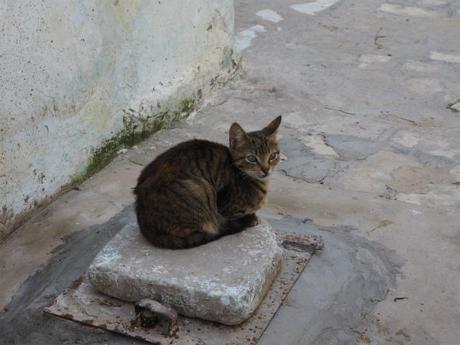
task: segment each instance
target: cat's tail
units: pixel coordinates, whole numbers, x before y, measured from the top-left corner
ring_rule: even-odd
[[[240,232],[249,227],[254,226],[258,223],[257,215],[253,214],[249,214],[239,217],[225,218],[221,224],[219,233],[223,236],[224,235],[232,234]]]

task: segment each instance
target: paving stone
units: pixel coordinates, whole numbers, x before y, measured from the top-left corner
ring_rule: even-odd
[[[109,242],[97,256],[91,265],[88,274],[92,285],[99,291],[122,300],[133,302],[146,298],[153,299],[169,305],[182,315],[214,321],[229,325],[238,324],[249,318],[262,300],[278,272],[281,263],[282,251],[269,224],[263,221],[261,224],[234,235],[226,236],[216,241],[195,248],[183,250],[172,250],[156,248],[146,241],[140,233],[136,224],[128,224]]]

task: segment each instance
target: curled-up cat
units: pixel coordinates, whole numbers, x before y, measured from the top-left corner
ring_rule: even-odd
[[[268,177],[280,160],[280,155],[276,135],[281,119],[280,115],[262,130],[246,133],[238,123],[233,123],[229,132],[229,147],[205,140],[193,140],[181,143],[163,153],[143,169],[135,188],[137,220],[142,233],[153,245],[164,248],[177,249],[194,247],[214,240],[222,236],[239,232],[258,223],[258,219],[255,213],[265,202],[268,185]]]

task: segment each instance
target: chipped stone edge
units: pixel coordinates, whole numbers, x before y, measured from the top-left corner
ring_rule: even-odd
[[[252,315],[263,300],[280,270],[282,265],[283,250],[278,244],[276,237],[270,224],[263,220],[259,226],[263,226],[268,227],[272,235],[272,239],[277,245],[277,252],[274,256],[272,262],[264,267],[263,274],[258,275],[264,279],[263,283],[258,285],[260,289],[246,289],[242,290],[236,289],[230,292],[228,303],[223,303],[219,300],[222,296],[213,296],[218,304],[222,305],[227,304],[229,308],[225,308],[226,320],[219,320],[218,322],[228,325],[237,325],[247,320]],[[185,291],[178,286],[170,285],[165,285],[160,289],[152,284],[151,289],[152,293],[147,296],[139,291],[134,291],[128,302],[137,302],[141,299],[146,298],[151,298],[152,294],[158,296],[156,299],[161,302],[172,306],[179,314],[190,317],[197,317],[205,320],[216,321],[218,314],[208,310],[189,312],[189,304],[183,302],[180,297],[174,298],[169,297],[174,295],[178,296]],[[111,270],[106,270],[103,263],[98,263],[105,249],[112,241],[116,241],[118,237],[123,235],[124,230],[128,227],[132,227],[134,224],[127,224],[101,251],[96,257],[88,270],[87,274],[90,281],[94,288],[103,293],[113,297],[126,300],[126,296],[122,296],[117,293],[117,289],[113,290],[108,285],[103,283],[106,280],[113,280],[109,276],[114,274]],[[124,279],[120,279],[126,287],[132,289],[133,285],[133,279],[126,275],[121,275]],[[201,300],[198,290],[186,293],[194,297],[189,303]],[[104,276],[108,278],[103,279],[99,279]],[[238,305],[240,308],[233,308]],[[115,274],[120,277],[120,273]],[[177,292],[171,293],[172,290]]]

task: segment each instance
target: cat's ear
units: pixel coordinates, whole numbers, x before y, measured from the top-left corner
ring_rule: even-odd
[[[267,137],[276,135],[276,133],[280,125],[282,118],[282,116],[278,116],[278,117],[274,119],[271,123],[264,128],[262,129],[262,133]]]
[[[239,124],[235,122],[231,126],[229,132],[229,144],[230,148],[235,148],[244,143],[248,140],[248,137],[246,133],[243,129]]]

